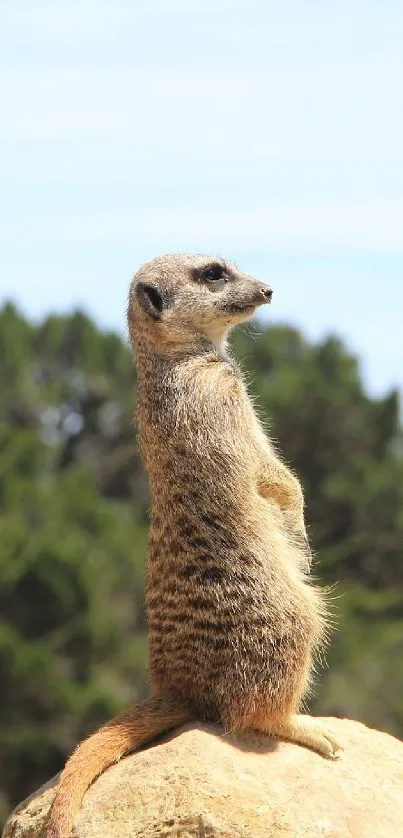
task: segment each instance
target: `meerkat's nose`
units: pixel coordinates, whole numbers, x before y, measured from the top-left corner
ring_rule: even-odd
[[[268,286],[264,286],[260,289],[262,295],[267,302],[271,302],[273,293],[273,290]]]

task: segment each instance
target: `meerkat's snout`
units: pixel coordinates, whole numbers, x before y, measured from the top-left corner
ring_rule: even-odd
[[[265,304],[271,303],[273,294],[273,291],[271,287],[267,285],[253,281],[253,285],[250,289],[250,300],[252,304],[257,306]]]

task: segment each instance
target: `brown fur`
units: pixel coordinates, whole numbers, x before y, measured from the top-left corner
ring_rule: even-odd
[[[221,720],[228,731],[254,728],[298,742],[332,758],[339,754],[338,742],[311,717],[296,715],[309,686],[314,654],[324,645],[326,624],[323,593],[308,582],[310,556],[303,516],[303,494],[298,480],[282,462],[264,432],[248,396],[240,370],[227,352],[226,337],[231,326],[250,316],[259,304],[269,301],[268,288],[240,272],[233,264],[198,256],[179,254],[158,258],[138,271],[131,287],[128,314],[130,336],[137,366],[137,415],[141,445],[150,480],[152,510],[148,560],[147,606],[149,623],[149,659],[153,697],[110,722],[76,749],[62,774],[49,825],[48,838],[68,838],[84,792],[95,777],[129,751],[189,719]],[[199,272],[213,263],[223,271],[223,278],[206,281]]]

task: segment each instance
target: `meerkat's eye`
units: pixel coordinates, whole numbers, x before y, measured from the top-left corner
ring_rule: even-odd
[[[221,280],[225,280],[226,275],[224,269],[221,265],[217,264],[211,264],[199,270],[199,280],[208,283],[217,282]]]

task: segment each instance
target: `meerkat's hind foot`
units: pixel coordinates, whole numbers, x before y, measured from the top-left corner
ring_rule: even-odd
[[[272,734],[307,747],[330,759],[337,759],[341,758],[343,754],[343,750],[336,737],[329,731],[315,718],[307,715],[292,715],[286,721],[270,726],[269,731]]]

